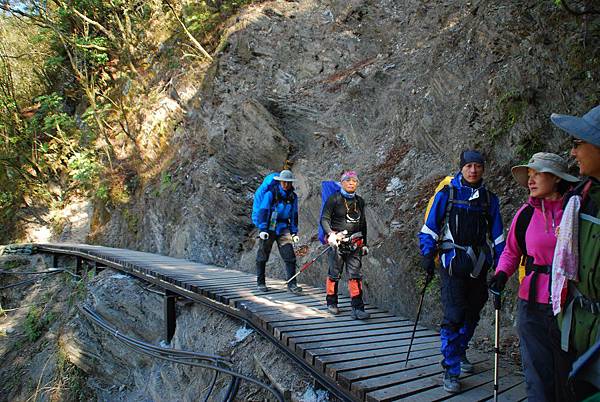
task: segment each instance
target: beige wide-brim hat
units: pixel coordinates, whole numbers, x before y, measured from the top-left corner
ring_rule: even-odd
[[[524,187],[528,187],[528,169],[532,169],[538,172],[550,173],[568,182],[578,182],[579,179],[567,173],[568,166],[566,161],[557,154],[540,152],[535,154],[534,154],[526,165],[520,165],[512,167],[511,171],[513,176],[518,183]]]

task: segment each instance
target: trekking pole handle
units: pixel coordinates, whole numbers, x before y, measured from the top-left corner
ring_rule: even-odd
[[[288,280],[285,283],[287,284],[297,277],[297,276],[309,267],[315,262],[333,246],[329,245],[324,249],[318,255],[308,262],[304,264],[300,270],[293,276]]]
[[[499,293],[492,292],[493,297],[494,309],[496,310],[500,310],[501,308],[501,294]]]

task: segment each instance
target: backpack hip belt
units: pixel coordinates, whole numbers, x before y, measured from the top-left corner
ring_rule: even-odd
[[[529,285],[528,301],[530,306],[537,301],[537,283],[539,274],[550,274],[552,271],[552,265],[537,265],[533,263],[534,260],[532,256],[527,256],[525,267],[526,276],[533,272]]]
[[[479,251],[478,256],[475,252],[474,248],[471,246],[460,246],[449,240],[445,240],[441,242],[441,251],[447,251],[453,249],[458,249],[463,251],[467,254],[471,261],[473,265],[473,269],[470,275],[473,278],[477,278],[481,272],[483,268],[486,258],[485,254],[484,247],[476,247]]]

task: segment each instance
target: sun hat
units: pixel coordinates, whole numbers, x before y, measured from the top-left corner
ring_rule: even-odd
[[[599,147],[600,147],[600,104],[581,117],[566,115],[562,115],[553,113],[550,118],[553,123],[558,127],[575,137]]]
[[[550,173],[568,182],[577,182],[579,179],[567,173],[568,167],[567,162],[557,154],[551,153],[540,152],[533,155],[527,164],[512,167],[511,171],[513,176],[518,183],[524,187],[528,187],[528,169],[532,169],[538,172]]]
[[[290,170],[282,170],[278,175],[274,177],[274,180],[289,182],[295,182],[296,180],[293,174]]]
[[[463,167],[467,164],[475,162],[480,164],[483,165],[485,164],[485,159],[482,154],[478,151],[474,150],[466,150],[461,152],[460,157],[460,169],[462,170]]]
[[[350,170],[345,172],[344,172],[341,177],[340,182],[351,179],[352,178],[357,179],[355,180],[359,181],[357,172],[352,170]]]

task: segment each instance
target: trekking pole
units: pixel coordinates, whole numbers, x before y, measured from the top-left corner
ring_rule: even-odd
[[[311,260],[303,265],[301,269],[293,276],[288,280],[285,283],[287,284],[297,277],[297,276],[309,267],[315,262],[323,255],[333,246],[330,245],[323,250],[315,257]]]
[[[497,294],[493,292],[495,315],[495,326],[494,359],[494,402],[497,402],[498,398],[498,392],[499,388],[498,381],[499,371],[498,373],[499,357],[499,328],[500,330],[499,316],[501,305],[501,297],[499,293]]]
[[[406,357],[405,363],[405,367],[407,366],[411,350],[415,335],[416,329],[420,316],[426,290],[429,284],[433,278],[433,275],[427,274],[426,280],[422,291],[420,297],[420,301],[418,307],[416,319],[413,328],[409,346]]]

